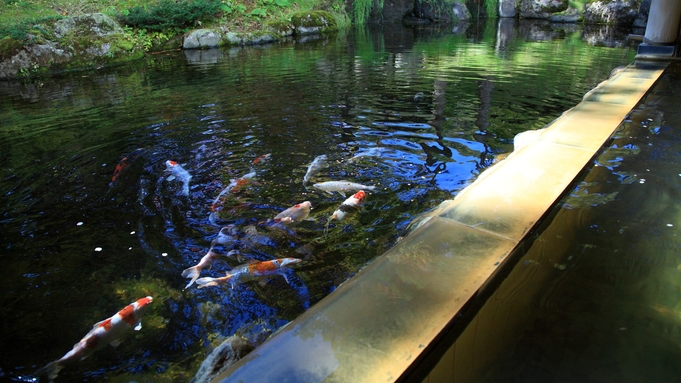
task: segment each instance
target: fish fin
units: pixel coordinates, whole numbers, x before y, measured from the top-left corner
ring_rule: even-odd
[[[119,339],[116,339],[109,343],[113,347],[117,347],[123,342]]]
[[[166,180],[169,181],[173,181],[176,177],[173,175],[171,175],[167,177]]]
[[[346,196],[345,192],[344,191],[340,191],[339,189],[338,193],[342,195],[341,196],[345,198]]]
[[[324,232],[324,233],[325,238],[328,234],[328,231],[330,223],[334,218],[334,216],[331,216],[327,221],[326,226]]]
[[[110,320],[110,318],[108,318],[104,320],[98,322],[93,325],[93,329],[100,327],[104,322]]]
[[[59,372],[63,367],[59,362],[59,360],[48,363],[46,366],[45,366],[35,371],[34,374],[39,377],[44,375],[48,377],[50,381],[54,380],[57,376]]]
[[[184,270],[183,271],[181,275],[186,278],[191,278],[191,281],[186,285],[184,289],[186,289],[196,282],[200,274],[201,269],[197,266],[193,266]]]
[[[376,188],[376,186],[366,186],[365,188],[369,190],[370,190],[374,191]]]

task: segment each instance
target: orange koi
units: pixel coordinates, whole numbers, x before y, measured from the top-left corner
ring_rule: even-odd
[[[110,186],[112,186],[121,176],[124,171],[141,153],[145,149],[139,148],[132,152],[127,156],[123,157],[116,166],[111,180]]]
[[[85,358],[103,347],[108,343],[117,346],[124,332],[131,328],[137,331],[141,329],[141,316],[146,309],[148,304],[154,300],[151,296],[147,296],[136,301],[128,305],[111,317],[97,323],[93,327],[73,348],[61,358],[50,363],[36,371],[35,375],[40,376],[47,375],[50,380],[56,378],[58,373],[67,363]]]
[[[256,277],[260,277],[278,274],[283,276],[288,284],[288,279],[284,273],[290,269],[284,266],[301,262],[301,260],[296,258],[283,258],[273,260],[253,263],[239,266],[228,272],[225,277],[214,278],[210,277],[206,277],[196,280],[196,284],[201,288],[211,286],[215,286],[229,282],[234,286],[235,283],[244,279]]]

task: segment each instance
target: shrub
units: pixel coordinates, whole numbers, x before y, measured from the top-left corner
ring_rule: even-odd
[[[216,0],[204,0],[184,1],[176,2],[172,0],[162,0],[161,2],[148,8],[139,6],[131,8],[118,16],[119,21],[129,26],[157,31],[172,28],[183,28],[192,26],[198,20],[211,18],[221,10],[221,2]]]

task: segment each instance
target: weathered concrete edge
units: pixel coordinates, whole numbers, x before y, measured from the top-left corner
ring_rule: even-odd
[[[484,283],[536,223],[580,173],[644,94],[657,80],[666,66],[656,63],[642,69],[633,65],[595,89],[584,101],[552,123],[525,146],[500,163],[489,169],[454,200],[446,201],[438,208],[424,216],[423,224],[385,254],[225,372],[216,381],[276,381],[284,376],[295,381],[395,381],[402,374]],[[550,184],[549,204],[523,217],[523,228],[519,237],[503,232],[507,229],[503,224],[486,227],[465,214],[468,203],[487,202],[469,196],[489,195],[490,185],[505,186],[506,174],[518,172],[528,158],[534,161],[542,155],[566,147],[569,153],[583,153],[567,175],[559,177],[563,185]],[[600,114],[610,115],[609,133],[601,136],[598,146],[591,142],[588,150],[565,142],[565,130],[579,120],[580,113],[591,119],[594,105]],[[616,97],[619,90],[630,95],[625,102]],[[515,212],[510,212],[511,223],[516,217]],[[449,284],[440,286],[449,277]],[[552,171],[564,170],[553,166]],[[512,200],[507,206],[514,206]]]

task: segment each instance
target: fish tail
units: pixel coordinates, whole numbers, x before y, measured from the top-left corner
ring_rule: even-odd
[[[334,219],[335,215],[332,215],[327,221],[327,223],[324,232],[324,233],[325,238],[328,234],[328,231],[330,223],[333,219]]]
[[[54,380],[57,376],[59,372],[63,367],[63,365],[59,363],[59,360],[48,363],[46,366],[45,366],[35,371],[34,374],[39,377],[42,376],[47,376],[50,381]]]
[[[198,278],[200,274],[201,269],[197,266],[199,265],[185,269],[182,273],[182,277],[189,278],[191,278],[191,280],[185,287],[185,289],[189,288],[191,285],[195,283]]]
[[[197,284],[199,289],[203,288],[204,287],[217,286],[224,283],[228,281],[232,278],[232,277],[233,276],[228,274],[227,276],[218,278],[206,277],[200,278],[196,280],[196,284]]]

